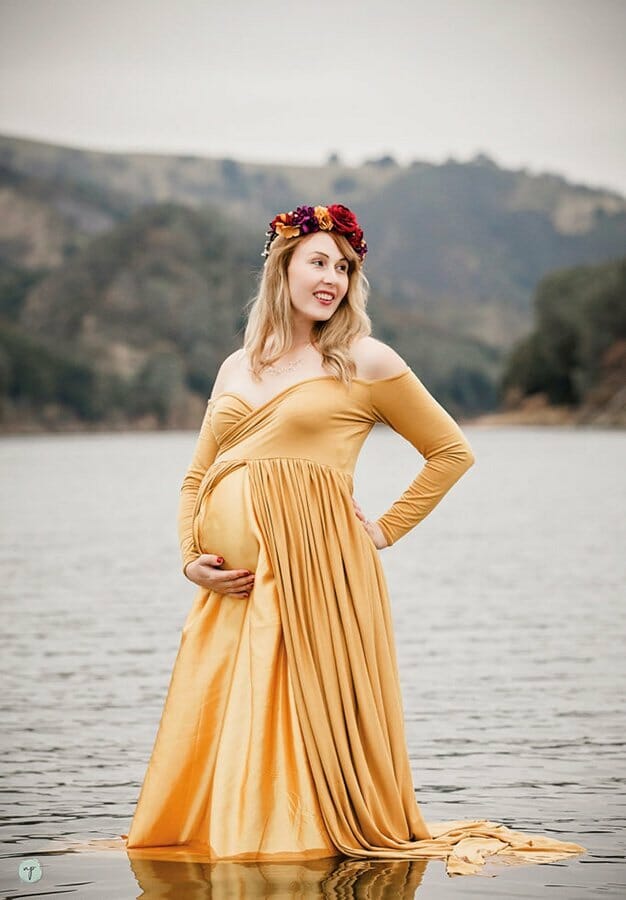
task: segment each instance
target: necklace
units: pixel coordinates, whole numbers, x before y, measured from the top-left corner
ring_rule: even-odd
[[[298,358],[283,366],[278,366],[273,364],[265,367],[265,371],[271,375],[277,375],[286,374],[292,371],[303,363],[303,356],[298,357]],[[303,351],[311,345],[309,341],[303,348]]]

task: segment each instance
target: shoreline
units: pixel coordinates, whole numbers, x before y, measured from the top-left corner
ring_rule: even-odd
[[[586,402],[577,407],[549,404],[544,394],[536,394],[525,398],[509,408],[503,408],[467,416],[461,414],[453,417],[461,427],[470,426],[490,427],[503,426],[540,426],[621,430],[626,428],[626,386],[624,388]],[[152,413],[145,414],[132,421],[119,417],[100,422],[85,422],[75,418],[63,416],[58,408],[49,409],[41,418],[25,415],[9,408],[7,418],[0,422],[0,437],[8,435],[158,433],[189,431],[197,431],[205,409],[204,402],[183,403],[167,425],[160,424],[158,417]]]
[[[516,425],[523,426],[554,426],[573,427],[591,423],[581,423],[577,415],[570,410],[560,407],[556,407],[539,410],[528,410],[522,409],[504,410],[480,414],[476,416],[462,419],[459,423],[463,426],[469,425],[476,426]]]
[[[615,416],[609,415],[602,411],[598,411],[594,414],[586,413],[555,407],[542,410],[513,410],[485,413],[466,418],[455,419],[461,428],[468,426],[489,428],[501,426],[581,428],[599,430],[626,430],[626,413]],[[48,424],[31,422],[6,425],[0,424],[0,438],[5,437],[18,436],[104,434],[149,434],[197,431],[197,423],[189,424],[176,424],[171,426],[139,425],[134,426],[129,423],[102,423],[98,425],[85,425],[75,422]]]
[[[461,426],[480,426],[487,427],[511,425],[535,427],[539,426],[571,428],[575,429],[620,430],[626,429],[626,409],[620,408],[584,406],[577,408],[530,403],[522,407],[485,413],[460,420]]]

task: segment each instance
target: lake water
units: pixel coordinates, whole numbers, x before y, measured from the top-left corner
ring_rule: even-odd
[[[466,426],[478,462],[414,531],[382,554],[393,605],[410,753],[417,799],[427,820],[489,818],[517,829],[574,841],[590,849],[588,855],[559,863],[506,868],[495,877],[446,878],[443,862],[308,866],[252,866],[161,863],[142,867],[119,852],[66,853],[61,848],[70,841],[112,837],[127,832],[155,736],[183,624],[196,590],[181,574],[175,523],[179,488],[194,448],[195,433],[11,436],[0,440],[2,503],[0,578],[3,626],[2,829],[0,891],[6,897],[40,896],[105,898],[166,897],[496,897],[581,898],[625,896],[626,732],[625,707],[626,634],[624,524],[626,433],[603,430]],[[384,512],[414,476],[423,460],[392,431],[377,428],[366,443],[357,472],[355,496],[370,519]],[[42,878],[32,885],[18,879],[19,863],[35,857],[42,867]]]

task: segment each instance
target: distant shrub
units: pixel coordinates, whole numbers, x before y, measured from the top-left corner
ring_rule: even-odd
[[[523,396],[543,392],[552,403],[572,405],[579,403],[587,392],[596,382],[605,352],[617,341],[626,339],[626,258],[597,266],[576,267],[552,273],[539,283],[535,297],[535,327],[532,333],[515,345],[510,354],[500,385],[502,396],[515,387]]]

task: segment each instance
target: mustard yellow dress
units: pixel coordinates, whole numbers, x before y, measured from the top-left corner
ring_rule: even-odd
[[[237,598],[199,588],[185,623],[158,732],[126,843],[127,851],[153,858],[223,860],[301,860],[336,856],[366,859],[445,859],[449,875],[476,872],[487,857],[500,853],[534,862],[558,859],[585,850],[578,845],[514,831],[488,820],[426,823],[416,801],[408,757],[390,601],[378,550],[357,517],[352,502],[354,469],[360,449],[375,423],[385,423],[413,444],[426,461],[414,481],[378,522],[390,546],[422,520],[475,461],[471,448],[457,424],[431,395],[411,369],[373,382],[356,377],[348,387],[331,375],[305,379],[286,388],[255,409],[240,395],[226,392],[209,401],[191,464],[183,481],[178,521],[183,567],[203,552],[224,556],[223,568],[249,568],[256,576],[249,598]]]

